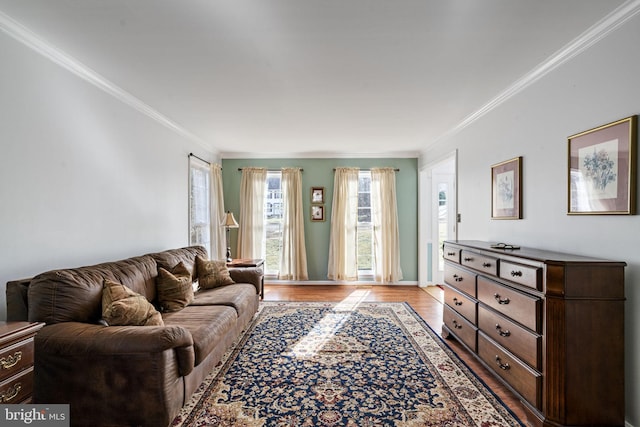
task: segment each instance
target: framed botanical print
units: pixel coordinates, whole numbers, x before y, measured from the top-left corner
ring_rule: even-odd
[[[312,187],[311,190],[311,203],[314,204],[323,204],[324,202],[324,187]]]
[[[636,138],[637,116],[632,116],[601,126],[568,137],[568,215],[610,214],[627,215],[635,214],[636,204]]]
[[[491,195],[492,199],[491,206],[491,219],[522,219],[522,157],[520,156],[491,166]]]
[[[314,221],[325,221],[324,205],[312,205],[311,208],[311,220]]]

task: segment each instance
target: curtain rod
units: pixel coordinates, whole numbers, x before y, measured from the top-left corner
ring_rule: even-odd
[[[282,170],[283,169],[266,169],[267,171],[272,172],[278,172]],[[244,169],[242,168],[238,168],[238,171],[242,171]],[[301,172],[305,170],[301,168],[300,169]]]
[[[190,158],[191,157],[194,157],[203,162],[208,164],[208,165],[212,164],[210,162],[203,159],[192,153],[189,153]]]
[[[358,170],[365,171],[369,171],[372,169],[367,169],[361,168]],[[394,168],[395,173],[396,172],[398,172],[401,170],[398,168]],[[336,168],[334,168],[333,171],[336,171]]]

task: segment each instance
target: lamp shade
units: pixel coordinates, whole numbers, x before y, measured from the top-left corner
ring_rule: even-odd
[[[238,228],[239,226],[232,212],[228,211],[227,211],[221,225],[227,228]]]

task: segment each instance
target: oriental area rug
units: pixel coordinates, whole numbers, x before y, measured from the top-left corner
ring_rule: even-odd
[[[173,426],[189,427],[212,426],[301,426],[345,426],[356,427],[379,426],[523,426],[519,420],[449,348],[407,303],[324,303],[262,302],[258,313],[244,335],[208,377],[173,422]]]

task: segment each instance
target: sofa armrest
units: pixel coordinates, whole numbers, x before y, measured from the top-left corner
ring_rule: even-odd
[[[35,339],[36,353],[62,357],[73,356],[86,356],[87,363],[91,363],[91,358],[107,356],[160,353],[171,348],[175,351],[180,375],[187,375],[193,370],[195,358],[192,336],[187,330],[180,326],[106,326],[75,322],[64,322],[46,326],[37,334]]]
[[[253,284],[256,288],[256,293],[262,296],[263,280],[264,276],[262,267],[232,267],[228,268],[230,275],[234,282],[239,283],[246,283]]]
[[[177,326],[106,326],[74,322],[64,322],[46,326],[36,334],[32,402],[36,404],[70,403],[70,416],[75,425],[152,426],[168,426],[186,400],[185,375],[192,371],[195,358],[191,335],[184,328]]]
[[[7,282],[6,287],[7,321],[28,321],[28,299],[27,292],[32,278],[27,279],[16,280]]]

